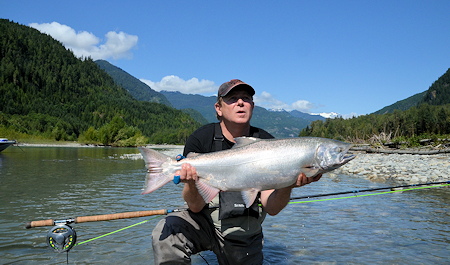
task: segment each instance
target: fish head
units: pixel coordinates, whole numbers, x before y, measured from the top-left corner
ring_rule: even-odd
[[[319,168],[319,173],[323,173],[331,171],[338,168],[347,163],[356,157],[356,156],[352,154],[347,154],[352,145],[347,143],[335,140],[331,140],[329,141],[320,143],[316,150],[315,159],[315,167]]]

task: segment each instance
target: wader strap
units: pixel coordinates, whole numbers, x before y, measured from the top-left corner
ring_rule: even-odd
[[[219,199],[220,202],[219,207],[219,220],[233,217],[242,216],[251,216],[259,219],[259,208],[258,210],[259,195],[255,202],[251,207],[247,209],[242,198],[241,192],[237,191],[230,191],[226,192],[219,192]],[[214,132],[214,151],[219,151],[223,150],[223,145],[224,137],[221,130],[220,123],[215,123]],[[259,138],[259,129],[255,128],[253,131],[252,137]]]
[[[252,137],[257,138],[259,138],[259,129],[257,128],[255,128],[254,133],[253,131]]]
[[[223,148],[222,143],[224,140],[224,139],[220,125],[220,123],[215,123],[214,134],[214,150],[212,151],[221,151]]]

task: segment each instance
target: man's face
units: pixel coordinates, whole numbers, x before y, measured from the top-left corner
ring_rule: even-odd
[[[254,108],[254,104],[252,96],[245,90],[237,88],[235,88],[222,98],[222,102],[215,105],[217,113],[224,120],[240,124],[245,123],[249,123],[252,116],[252,113]]]

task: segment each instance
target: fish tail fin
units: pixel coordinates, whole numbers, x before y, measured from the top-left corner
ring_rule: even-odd
[[[164,173],[164,163],[168,162],[172,162],[174,159],[164,154],[158,152],[152,149],[143,147],[138,147],[145,161],[147,170],[146,181],[145,185],[144,190],[142,194],[150,193],[158,189],[163,186],[169,182],[173,179],[173,175]]]

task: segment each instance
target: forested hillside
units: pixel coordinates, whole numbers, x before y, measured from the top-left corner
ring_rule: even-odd
[[[380,114],[391,113],[397,110],[407,110],[412,107],[416,107],[423,103],[427,103],[431,105],[442,105],[450,103],[450,91],[449,87],[450,81],[450,67],[442,76],[431,85],[429,89],[423,92],[414,95],[403,100],[401,100],[389,106],[387,106],[378,111],[374,112],[374,114]]]
[[[391,113],[395,111],[395,110],[399,110],[404,111],[416,106],[422,101],[426,93],[426,91],[419,93],[407,98],[403,100],[398,101],[395,103],[391,105],[385,107],[373,113],[374,114],[382,114]]]
[[[134,98],[138,100],[159,103],[171,106],[170,102],[166,99],[164,95],[155,91],[135,77],[134,77],[121,69],[115,66],[104,60],[96,60],[95,63],[109,75],[111,76],[116,83],[126,89]]]
[[[450,139],[450,68],[446,73],[433,83],[427,91],[420,96],[421,100],[415,105],[403,111],[394,109],[392,113],[365,115],[350,119],[328,119],[325,121],[316,121],[306,128],[299,134],[302,136],[315,136],[332,138],[354,142],[391,142],[406,143],[411,146],[418,145],[421,139],[435,139],[435,142],[439,142],[438,139]]]
[[[114,145],[129,145],[142,144],[149,141],[153,143],[183,143],[189,134],[200,125],[186,114],[180,111],[161,104],[137,101],[123,88],[115,84],[112,78],[102,70],[89,58],[78,59],[58,41],[32,28],[2,19],[0,23],[0,137],[18,138],[22,135],[35,135],[49,139],[64,140],[74,140],[83,139],[87,142]]]
[[[427,103],[431,105],[440,105],[449,104],[450,102],[450,68],[449,68],[446,73],[433,83],[431,87],[426,91],[425,95],[420,103]]]

